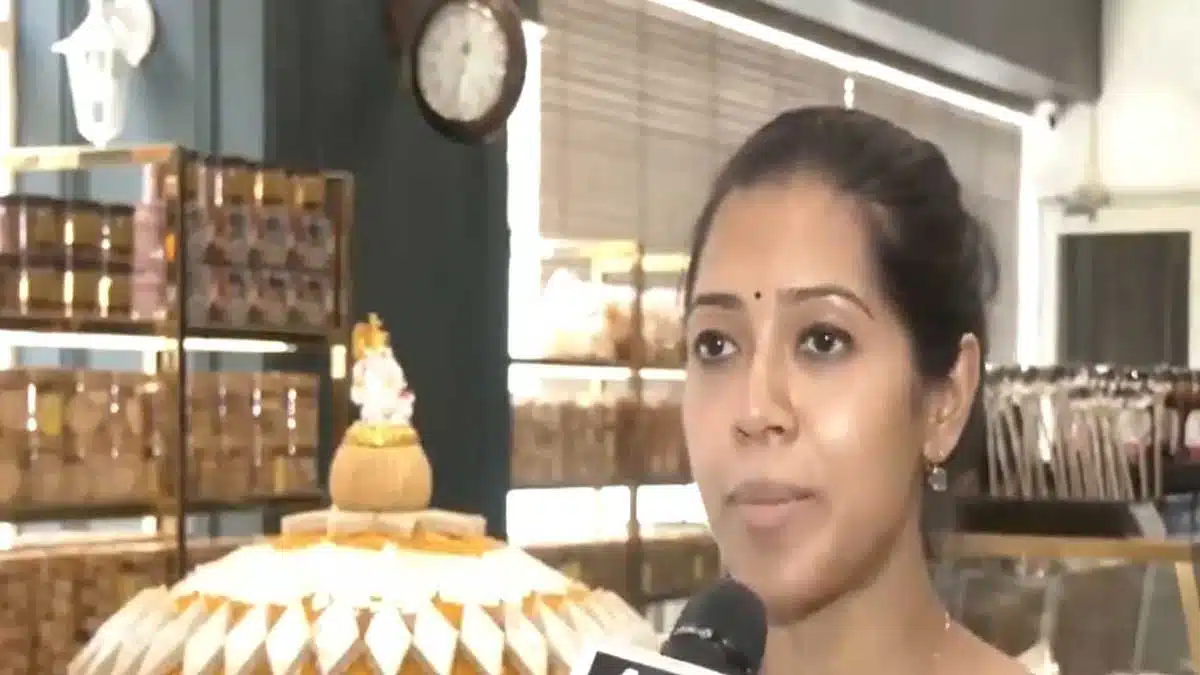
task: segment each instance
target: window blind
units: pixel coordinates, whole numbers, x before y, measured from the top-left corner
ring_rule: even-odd
[[[1013,125],[993,120],[941,101],[899,88],[881,81],[857,77],[854,84],[854,106],[891,120],[939,146],[946,156],[960,183],[964,201],[968,209],[990,229],[1000,264],[1000,282],[990,316],[991,349],[989,359],[996,362],[1013,362],[1016,351],[1019,190],[1021,159],[1021,130]]]
[[[845,73],[831,66],[643,0],[541,0],[546,32],[543,44],[541,230],[544,237],[570,239],[641,239],[650,250],[686,251],[692,225],[716,168],[752,131],[783,109],[806,105],[841,105]],[[1017,226],[1021,138],[1017,128],[880,81],[858,77],[854,83],[854,105],[898,123],[941,147],[959,178],[968,207],[991,228],[1001,264],[1001,283],[992,316],[993,360],[1008,361],[1015,355]]]
[[[841,102],[843,75],[834,68],[644,0],[542,0],[542,14],[547,30],[543,43],[541,228],[543,237],[573,239],[639,238],[651,250],[686,251],[692,225],[718,164],[755,129],[782,109],[807,104],[835,104]]]

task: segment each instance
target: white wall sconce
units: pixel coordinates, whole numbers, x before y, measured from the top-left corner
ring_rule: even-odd
[[[151,50],[155,34],[155,14],[150,0],[89,0],[89,11],[83,21],[70,35],[54,44],[51,49],[65,58],[77,129],[86,140],[97,147],[105,147],[120,135],[125,123],[129,81],[133,72]]]

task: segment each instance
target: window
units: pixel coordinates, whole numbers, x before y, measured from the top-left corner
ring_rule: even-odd
[[[820,61],[717,24],[654,0],[542,0],[540,7],[546,24],[541,82],[542,155],[540,233],[543,237],[582,240],[637,239],[652,251],[675,253],[687,250],[691,225],[719,164],[752,131],[782,109],[803,104],[834,104],[842,99],[843,72]]]

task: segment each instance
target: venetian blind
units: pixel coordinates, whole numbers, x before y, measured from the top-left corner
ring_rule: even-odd
[[[854,84],[854,106],[889,119],[939,146],[946,156],[960,183],[967,208],[991,230],[1000,264],[1000,283],[991,314],[991,338],[990,361],[1010,362],[1015,359],[1017,312],[1017,231],[1021,149],[1021,130],[1016,126],[987,118],[933,98],[920,95],[877,80],[857,77]]]
[[[692,226],[716,167],[747,135],[783,108],[841,102],[843,75],[830,66],[695,19],[645,0],[543,0],[541,9],[547,31],[543,43],[541,231],[544,237],[573,239],[639,238],[652,250],[685,251]]]

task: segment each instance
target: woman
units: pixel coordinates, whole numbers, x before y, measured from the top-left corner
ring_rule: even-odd
[[[836,108],[807,108],[784,113],[752,135],[723,168],[696,226],[692,263],[686,278],[688,363],[683,419],[690,459],[723,560],[732,575],[758,592],[768,610],[769,634],[762,675],[1004,675],[1023,672],[1017,664],[954,623],[940,603],[928,576],[921,519],[924,493],[945,491],[966,458],[957,449],[967,427],[982,424],[978,384],[985,347],[986,301],[996,278],[995,261],[983,228],[964,209],[958,183],[937,147],[867,112]]]

